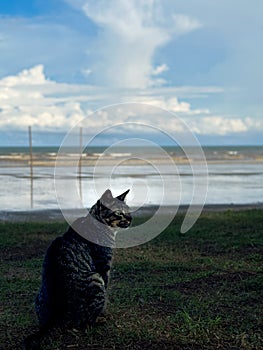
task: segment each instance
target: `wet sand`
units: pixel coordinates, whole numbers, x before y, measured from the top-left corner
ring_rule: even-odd
[[[81,159],[81,165],[85,167],[89,166],[93,167],[98,165],[101,166],[113,165],[117,162],[121,161],[122,165],[132,165],[132,166],[145,164],[145,160],[132,157],[132,154],[101,154],[85,153],[80,156],[77,154],[61,154],[58,158],[56,153],[40,153],[32,155],[32,167],[53,167],[57,166],[70,167],[74,167],[79,164],[79,160]],[[206,157],[206,162],[209,164],[219,164],[231,162],[248,164],[263,163],[263,155],[251,155],[249,158],[241,154],[225,154],[221,157]],[[9,154],[0,156],[0,167],[26,167],[30,166],[31,162],[29,155],[27,153],[23,154]],[[183,156],[176,155],[172,153],[167,157],[157,157],[153,154],[146,156],[146,160],[150,160],[156,163],[163,164],[168,164],[172,161],[176,164],[189,164],[190,161],[198,164],[199,163],[204,161],[200,159],[188,159],[185,155]]]

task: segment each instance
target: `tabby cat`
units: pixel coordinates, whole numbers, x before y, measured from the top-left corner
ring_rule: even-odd
[[[107,190],[90,210],[88,215],[75,221],[64,235],[55,239],[47,250],[43,266],[42,284],[35,302],[36,312],[39,320],[40,330],[26,339],[26,349],[39,348],[35,345],[51,326],[62,324],[71,327],[81,327],[94,324],[96,320],[104,311],[106,299],[106,291],[108,283],[116,231],[119,228],[127,228],[131,222],[131,216],[129,212],[129,208],[124,201],[129,190],[114,199],[110,190]]]

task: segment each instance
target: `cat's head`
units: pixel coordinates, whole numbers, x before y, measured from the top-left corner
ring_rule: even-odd
[[[132,218],[128,206],[125,202],[126,195],[128,194],[129,190],[116,197],[114,197],[108,188],[97,202],[90,210],[90,214],[96,219],[110,227],[117,228],[126,228],[130,226]]]

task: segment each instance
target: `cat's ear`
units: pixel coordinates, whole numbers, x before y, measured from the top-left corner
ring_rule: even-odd
[[[123,201],[124,201],[127,194],[129,193],[130,189],[128,190],[122,194],[116,197],[118,200]]]
[[[105,205],[107,206],[107,204],[111,203],[113,199],[113,197],[111,192],[108,188],[103,194],[100,199],[100,202]]]

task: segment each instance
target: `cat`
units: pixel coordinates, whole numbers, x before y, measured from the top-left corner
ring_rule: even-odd
[[[78,219],[72,224],[64,235],[55,239],[48,249],[44,260],[41,287],[35,301],[35,307],[39,322],[40,330],[25,339],[26,349],[37,349],[41,338],[52,326],[61,324],[68,327],[84,327],[95,324],[98,317],[104,313],[106,300],[106,291],[108,284],[116,232],[117,228],[129,228],[132,218],[125,200],[129,190],[114,198],[110,190],[106,190],[99,200],[91,208],[87,216]]]

